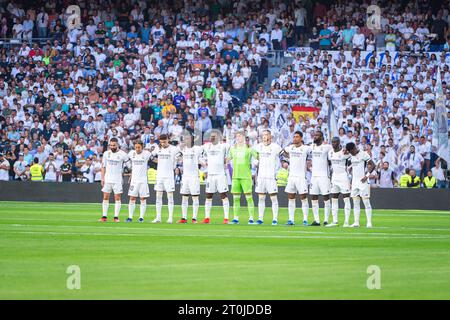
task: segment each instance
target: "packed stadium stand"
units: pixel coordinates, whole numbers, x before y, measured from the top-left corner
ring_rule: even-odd
[[[370,154],[376,165],[370,179],[373,187],[397,187],[448,188],[448,147],[443,155],[438,147],[448,138],[450,98],[450,31],[450,1],[417,0],[361,1],[267,0],[170,1],[94,0],[71,1],[59,0],[35,1],[0,0],[0,179],[30,181],[34,164],[43,166],[45,173],[36,180],[64,182],[99,182],[102,154],[106,151],[109,139],[116,136],[123,151],[131,150],[135,139],[143,140],[147,149],[157,145],[160,134],[169,134],[172,144],[178,144],[185,129],[206,141],[208,130],[217,129],[223,132],[223,139],[232,144],[236,130],[245,130],[250,146],[261,140],[262,130],[271,129],[275,142],[284,147],[290,144],[294,132],[302,131],[305,143],[311,143],[315,131],[321,130],[329,142],[334,120],[342,144],[353,142]],[[403,183],[407,171],[412,183]],[[280,163],[280,171],[286,170],[287,162]],[[175,172],[181,176],[182,167]]]

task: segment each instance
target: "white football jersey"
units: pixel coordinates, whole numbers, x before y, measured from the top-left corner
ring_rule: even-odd
[[[289,154],[289,177],[306,177],[306,170],[307,172],[306,162],[308,155],[311,151],[311,147],[306,145],[301,145],[299,148],[292,144],[286,147],[284,151]]]
[[[312,160],[312,177],[329,177],[329,168],[328,157],[329,153],[332,149],[332,146],[323,144],[319,146],[313,144],[311,148]]]
[[[276,178],[276,171],[279,164],[279,158],[282,148],[277,144],[273,143],[266,145],[263,143],[258,143],[253,149],[258,153],[259,159],[258,178]]]
[[[151,157],[151,153],[147,150],[143,150],[139,155],[135,150],[131,150],[128,155],[130,159],[132,167],[131,184],[147,183],[147,178],[148,162]]]
[[[123,150],[119,150],[113,153],[110,149],[103,154],[103,161],[102,165],[105,169],[105,183],[119,184],[123,184],[123,176],[122,178],[124,164],[130,160],[128,156]]]
[[[198,177],[199,175],[199,168],[200,156],[201,158],[203,152],[202,147],[198,146],[194,146],[190,148],[185,148],[181,150],[183,165],[183,177]]]
[[[157,156],[157,179],[166,178],[174,178],[174,171],[177,159],[181,154],[179,148],[172,145],[167,146],[169,147],[163,148],[159,146],[154,149],[151,153],[153,157]]]
[[[348,175],[347,169],[348,159],[349,159],[351,155],[349,154],[344,154],[344,151],[341,149],[340,151],[336,152],[333,150],[330,151],[328,156],[330,161],[331,161],[332,171],[332,177],[335,178],[345,177],[345,179]]]
[[[208,143],[202,146],[204,154],[205,153],[207,161],[207,171],[208,175],[217,175],[225,173],[225,159],[227,156],[229,149],[229,145],[225,143],[219,143],[215,145],[211,143]]]
[[[363,151],[359,151],[355,156],[351,156],[350,158],[352,170],[352,182],[353,184],[358,183],[360,183],[361,179],[366,175],[365,171],[368,161],[372,159],[371,158],[369,154],[367,152]]]

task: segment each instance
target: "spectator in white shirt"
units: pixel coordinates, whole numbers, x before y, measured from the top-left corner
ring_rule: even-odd
[[[283,33],[278,23],[276,23],[274,28],[271,32],[272,50],[274,50],[274,59],[272,62],[272,66],[276,65],[281,64],[282,52],[282,48],[281,44],[283,36]]]
[[[48,29],[49,17],[45,10],[43,6],[40,10],[40,11],[36,18],[37,27],[38,35],[39,38],[46,38]]]
[[[358,48],[356,49],[364,50],[365,46],[365,37],[363,33],[361,33],[359,26],[357,29],[356,27],[356,32],[354,35],[352,40],[353,48]]]

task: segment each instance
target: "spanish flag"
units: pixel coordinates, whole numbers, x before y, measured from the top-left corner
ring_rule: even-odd
[[[297,105],[293,105],[292,108],[293,115],[295,119],[296,123],[297,122],[299,121],[299,117],[302,116],[306,119],[306,117],[311,118],[309,119],[314,118],[316,117],[315,112],[319,113],[320,112],[320,108],[311,106]]]

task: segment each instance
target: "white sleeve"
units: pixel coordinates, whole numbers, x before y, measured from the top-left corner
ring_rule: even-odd
[[[102,163],[102,167],[106,168],[106,162],[108,154],[108,151],[106,151],[103,155]]]
[[[146,150],[144,150],[145,154],[145,160],[148,162],[151,157],[152,156],[150,152]]]
[[[277,154],[280,155],[282,153],[283,149],[280,145],[276,144],[275,145],[275,149]]]
[[[159,148],[159,146],[156,146],[153,151],[150,152],[151,157],[153,157],[157,156]]]

